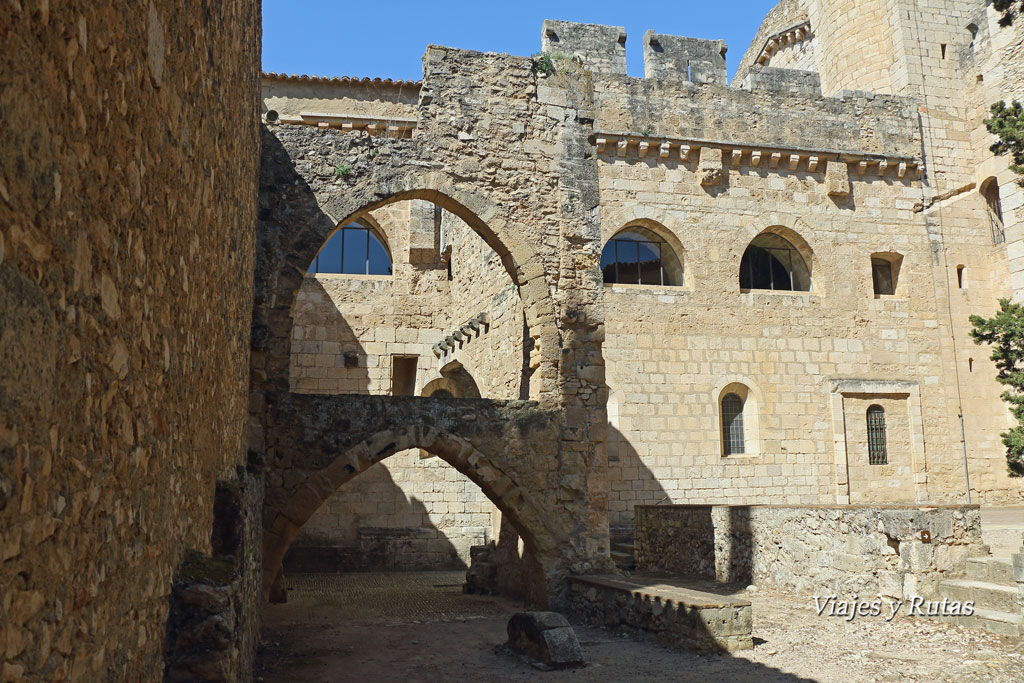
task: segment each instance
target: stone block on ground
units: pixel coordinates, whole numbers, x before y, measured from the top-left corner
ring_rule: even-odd
[[[508,622],[508,646],[513,650],[521,653],[549,667],[560,668],[580,666],[584,664],[579,643],[572,627],[563,615],[553,612],[523,612],[514,615]]]

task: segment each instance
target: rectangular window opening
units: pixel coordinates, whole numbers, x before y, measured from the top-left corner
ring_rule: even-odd
[[[415,356],[392,356],[392,396],[411,396],[415,394],[415,390],[418,358]]]
[[[872,259],[872,274],[874,293],[876,297],[889,295],[893,295],[895,287],[894,281],[892,263],[883,259]]]

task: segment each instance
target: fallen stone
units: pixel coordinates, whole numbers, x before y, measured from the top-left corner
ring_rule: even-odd
[[[508,622],[508,645],[512,650],[522,653],[547,666],[554,668],[584,666],[580,645],[573,629],[564,616],[554,612],[523,612],[515,615]]]

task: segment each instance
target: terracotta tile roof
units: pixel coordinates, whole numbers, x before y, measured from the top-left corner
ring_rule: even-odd
[[[266,79],[295,82],[303,82],[331,84],[351,84],[397,86],[420,86],[423,81],[416,81],[397,79],[389,79],[362,77],[364,78],[343,76],[339,77],[334,77],[300,74],[302,75],[271,72],[262,72],[262,77]]]

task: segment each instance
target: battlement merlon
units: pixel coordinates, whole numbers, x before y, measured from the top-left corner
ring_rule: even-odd
[[[644,52],[645,79],[682,80],[698,84],[707,84],[728,85],[728,79],[725,55],[728,49],[724,41],[699,39],[660,34],[650,30],[645,33],[643,40]]]
[[[627,72],[625,47],[626,33],[624,27],[609,26],[552,20],[544,20],[542,28],[542,51],[549,54],[563,54],[569,57],[579,56],[587,68],[594,74],[611,74],[625,76]]]

